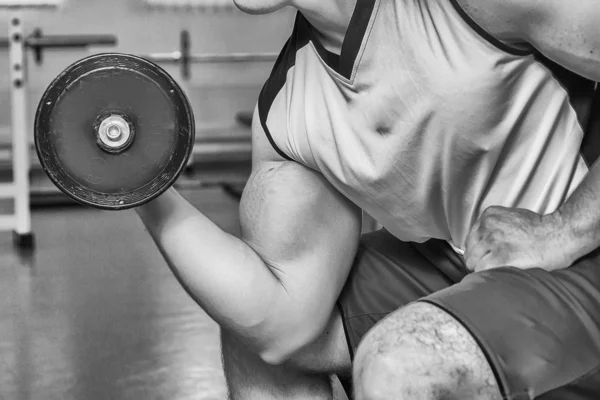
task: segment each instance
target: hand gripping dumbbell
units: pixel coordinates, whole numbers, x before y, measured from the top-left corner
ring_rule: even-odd
[[[156,198],[173,184],[185,166],[193,148],[195,133],[193,112],[184,92],[164,70],[148,60],[131,55],[112,53],[91,56],[72,64],[49,85],[39,104],[35,119],[35,145],[42,167],[54,184],[64,193],[79,203],[100,209],[121,210],[136,207]]]

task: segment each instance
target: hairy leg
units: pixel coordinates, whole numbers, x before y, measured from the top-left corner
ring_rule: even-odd
[[[478,399],[493,400],[501,399],[501,395],[493,372],[480,348],[467,330],[451,316],[439,308],[427,303],[414,303],[391,314],[372,329],[364,338],[356,353],[354,369],[354,379],[356,400],[368,400],[400,398],[407,400],[417,399],[430,400]]]
[[[305,348],[284,364],[280,365],[269,365],[239,342],[235,336],[224,331],[221,331],[223,364],[229,392],[230,400],[263,400],[274,399],[289,400],[296,399],[319,400],[344,398],[339,396],[334,389],[340,390],[338,384],[332,389],[330,378],[331,374],[350,375],[351,369],[351,361],[343,330],[343,326],[339,313],[335,311],[325,331],[315,342]]]

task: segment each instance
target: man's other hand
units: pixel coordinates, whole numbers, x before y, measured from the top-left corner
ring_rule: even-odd
[[[467,267],[470,271],[476,272],[501,267],[513,267],[521,269],[540,268],[551,271],[568,267],[575,261],[569,253],[570,244],[574,239],[558,214],[540,215],[528,210],[493,206],[486,209],[472,228],[466,240],[465,258]]]

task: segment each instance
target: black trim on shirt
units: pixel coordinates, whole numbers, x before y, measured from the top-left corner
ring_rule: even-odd
[[[321,44],[316,31],[302,14],[298,11],[292,33],[276,61],[269,77],[260,93],[258,101],[259,116],[261,124],[269,141],[278,154],[286,159],[292,161],[276,144],[267,126],[266,120],[271,107],[278,94],[285,85],[288,71],[295,65],[297,52],[311,41],[321,59],[332,69],[347,79],[351,79],[352,72],[371,18],[377,0],[357,0],[356,5],[345,36],[340,55],[330,52]]]
[[[283,152],[276,144],[267,126],[267,120],[268,114],[273,103],[278,94],[285,85],[287,78],[287,72],[295,65],[297,52],[310,41],[305,29],[300,29],[302,22],[300,13],[298,13],[292,34],[284,46],[275,63],[270,75],[262,89],[259,95],[258,104],[258,111],[261,124],[266,135],[270,143],[277,153],[285,159],[289,161],[293,161],[290,157]]]
[[[496,38],[479,25],[462,7],[457,0],[449,0],[459,14],[470,27],[483,38],[496,47],[510,54],[521,56],[525,56],[530,55],[532,51],[523,49],[519,49],[511,46],[507,44]]]
[[[357,2],[342,46],[338,73],[347,79],[351,79],[352,73],[366,33],[375,5],[376,0],[357,0]]]
[[[298,31],[300,36],[307,39],[307,44],[309,40],[311,42],[322,60],[333,70],[338,71],[340,60],[340,56],[328,50],[322,45],[315,29],[305,17],[300,13],[298,13],[296,28]]]
[[[345,78],[351,80],[353,70],[375,7],[376,0],[357,0],[341,49],[339,56],[325,49],[316,33],[316,31],[305,17],[300,14],[298,21],[298,29],[305,31],[322,60],[333,70]]]

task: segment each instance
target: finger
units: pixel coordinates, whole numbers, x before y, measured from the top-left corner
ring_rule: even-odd
[[[472,245],[466,249],[465,254],[465,261],[467,269],[473,271],[475,267],[484,256],[488,254],[491,250],[491,248],[487,242],[485,238],[478,240]]]
[[[465,253],[467,253],[470,249],[475,247],[477,243],[481,241],[481,222],[484,217],[480,216],[471,227],[469,232],[465,241]]]
[[[500,249],[498,248],[492,250],[487,254],[481,258],[475,267],[474,272],[479,272],[494,269],[508,267],[513,266],[513,264],[510,260],[512,259],[511,255]]]
[[[480,224],[478,220],[473,226],[470,231],[465,241],[465,257],[481,240]]]
[[[473,271],[478,262],[487,254],[491,251],[491,247],[488,240],[490,236],[491,232],[482,232],[478,229],[479,230],[473,230],[467,239],[467,242],[465,252],[465,261],[467,269]]]
[[[501,206],[489,206],[489,207],[485,209],[483,214],[482,215],[490,216],[494,215],[505,214],[507,210],[510,210],[508,208]]]
[[[477,266],[480,264],[481,260],[485,257],[490,253],[491,253],[491,249],[483,244],[479,244],[473,247],[469,253],[465,253],[465,261],[467,269],[471,271],[476,271]]]
[[[474,273],[475,272],[480,272],[496,268],[498,267],[498,262],[497,264],[496,258],[492,251],[487,252],[482,258],[478,260],[476,264],[473,268]]]

